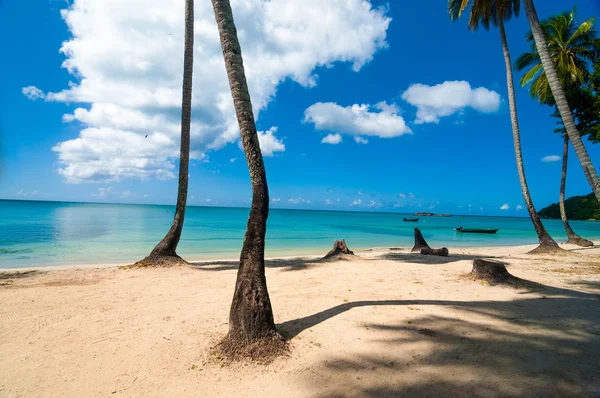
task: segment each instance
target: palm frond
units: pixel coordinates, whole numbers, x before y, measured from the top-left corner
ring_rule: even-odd
[[[532,68],[524,75],[521,77],[520,82],[521,86],[523,87],[530,83],[531,81],[535,79],[538,74],[542,71],[543,71],[543,66],[540,62],[540,64],[536,65]],[[544,76],[545,78],[545,73]]]
[[[524,53],[522,54],[516,59],[515,64],[515,68],[519,71],[523,70],[528,67],[535,64],[540,64],[541,62],[539,55],[537,52],[533,52],[529,53]]]

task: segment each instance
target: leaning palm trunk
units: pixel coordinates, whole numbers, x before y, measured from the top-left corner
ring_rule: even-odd
[[[186,263],[175,252],[180,239],[184,222],[188,188],[191,111],[194,37],[194,0],[185,0],[185,38],[184,61],[183,83],[182,98],[181,131],[180,163],[179,168],[178,193],[174,218],[172,225],[165,237],[157,244],[148,257],[135,265],[142,266],[151,266],[155,265],[166,266]]]
[[[598,200],[600,200],[600,182],[595,169],[592,164],[588,153],[585,147],[574,122],[565,94],[557,75],[552,59],[548,50],[547,44],[544,33],[542,29],[532,0],[524,0],[525,8],[527,16],[540,58],[549,83],[550,88],[563,122],[565,129],[579,160],[589,184]]]
[[[594,243],[577,235],[572,229],[567,218],[564,202],[567,172],[568,154],[568,147],[569,139],[567,135],[564,135],[563,157],[562,162],[562,171],[560,187],[560,194],[559,203],[560,213],[568,239],[566,242],[584,247],[592,247]]]
[[[503,18],[498,18],[498,22],[506,66],[508,95],[511,121],[518,173],[523,196],[530,217],[533,223],[540,245],[530,253],[558,251],[560,248],[547,232],[540,219],[536,211],[533,203],[530,194],[525,175],[521,150],[519,126],[517,117],[516,102],[514,90],[512,68],[504,26]]]
[[[250,96],[246,80],[241,50],[229,0],[212,0],[228,77],[239,127],[243,147],[248,165],[252,188],[252,203],[241,253],[234,294],[229,317],[229,332],[224,344],[226,353],[235,355],[240,353],[254,355],[247,350],[261,342],[272,342],[283,343],[283,339],[276,331],[273,314],[266,283],[264,254],[265,244],[266,226],[269,208],[269,199],[266,173],[256,128]]]

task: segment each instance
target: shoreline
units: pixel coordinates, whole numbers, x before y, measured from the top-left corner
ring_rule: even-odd
[[[5,268],[0,266],[0,274],[4,273],[24,271],[55,271],[75,269],[91,269],[116,268],[130,265],[134,262],[122,261],[114,262],[83,263],[73,264],[57,264],[19,267],[9,267]],[[535,248],[538,244],[526,244],[524,245],[475,246],[470,247],[468,246],[457,247],[447,246],[450,251],[450,258],[454,255],[469,254],[477,254],[483,257],[492,257],[507,252],[526,252]],[[292,250],[285,250],[289,254],[265,256],[265,261],[290,260],[318,260],[326,254],[327,250],[310,249],[303,252],[296,252]],[[381,246],[377,247],[360,248],[353,250],[358,254],[372,254],[381,253],[389,251],[393,248],[400,248],[393,251],[405,254],[409,254],[412,247],[406,246]],[[192,256],[186,259],[189,263],[204,265],[212,263],[239,261],[239,257],[230,256],[228,257],[194,257]],[[575,245],[558,242],[560,247],[567,249],[585,251],[600,247],[600,240],[593,240],[594,247],[590,248],[581,248]]]

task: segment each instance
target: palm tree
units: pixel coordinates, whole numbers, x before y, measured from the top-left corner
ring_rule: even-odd
[[[184,222],[188,188],[190,141],[192,86],[193,62],[194,36],[194,0],[185,0],[185,28],[184,63],[182,97],[181,130],[180,162],[179,169],[178,192],[174,219],[171,227],[165,236],[154,248],[149,256],[135,264],[139,266],[166,266],[187,263],[177,255],[176,249],[180,239]]]
[[[563,121],[564,127],[582,167],[585,175],[597,199],[600,200],[600,182],[596,171],[592,164],[586,149],[573,119],[572,113],[566,98],[565,91],[562,87],[550,53],[543,29],[539,20],[532,0],[524,0],[526,14],[529,22],[534,40],[547,78],[551,93],[554,98],[561,117]]]
[[[575,22],[575,9],[570,13],[562,13],[543,21],[542,26],[551,56],[562,86],[567,88],[581,86],[589,80],[588,64],[594,61],[596,48],[594,25],[595,18],[591,18],[578,26]],[[514,64],[518,71],[532,66],[523,76],[520,81],[522,88],[531,82],[529,90],[531,96],[546,104],[556,106],[554,99],[549,88],[549,83],[534,42],[533,33],[529,32],[525,39],[532,45],[532,51],[519,56]],[[569,136],[562,130],[564,138],[562,170],[561,176],[559,208],[568,239],[567,243],[571,243],[586,247],[594,246],[592,242],[582,238],[573,231],[567,219],[564,203],[567,169],[568,148]],[[567,93],[574,91],[567,89]]]
[[[250,96],[246,80],[241,50],[229,0],[212,0],[213,7],[217,24],[227,73],[239,127],[243,147],[248,165],[252,188],[252,203],[241,253],[234,294],[229,317],[229,331],[222,347],[226,354],[234,355],[246,353],[252,355],[247,349],[263,343],[269,345],[269,348],[282,348],[285,344],[283,337],[276,331],[272,309],[266,283],[264,254],[266,229],[269,207],[269,198],[265,167],[258,138]],[[266,351],[263,346],[262,352]]]
[[[473,0],[469,21],[469,26],[474,32],[481,24],[488,30],[491,22],[499,28],[506,68],[509,105],[517,167],[522,192],[527,209],[537,234],[540,245],[530,253],[550,252],[560,250],[557,244],[546,231],[536,211],[532,201],[525,175],[520,142],[520,134],[518,122],[511,61],[504,26],[504,21],[509,20],[513,15],[517,17],[520,9],[520,0]],[[461,16],[471,0],[448,0],[448,8],[451,20],[456,20]]]

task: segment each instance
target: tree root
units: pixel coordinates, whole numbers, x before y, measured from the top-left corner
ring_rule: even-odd
[[[237,339],[231,339],[229,333],[224,339],[211,349],[211,354],[221,357],[224,360],[230,362],[248,361],[261,364],[269,364],[278,358],[289,354],[289,345],[285,338],[278,332],[273,332],[271,335],[251,341],[241,341]]]
[[[173,256],[152,254],[130,266],[121,267],[125,269],[140,268],[167,268],[183,266],[190,266],[192,265],[177,255]]]
[[[557,245],[550,245],[540,244],[539,246],[528,252],[526,253],[529,254],[542,254],[559,255],[563,255],[567,254],[567,251],[561,248]]]
[[[593,242],[584,238],[578,237],[569,237],[566,243],[569,244],[573,244],[582,247],[592,247],[594,246]]]

